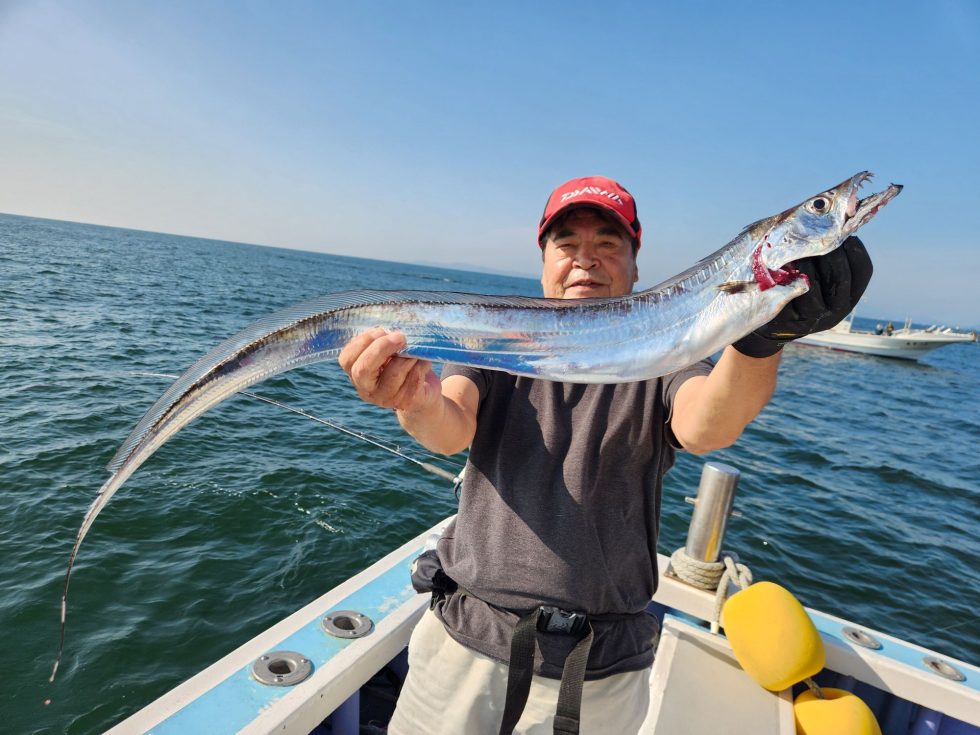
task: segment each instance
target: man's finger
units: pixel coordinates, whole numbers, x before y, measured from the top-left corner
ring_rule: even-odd
[[[418,361],[417,359],[392,356],[378,368],[376,385],[371,397],[377,404],[389,407],[393,406],[397,396],[402,389],[405,383],[411,380],[411,374]]]
[[[823,292],[824,285],[818,263],[821,258],[805,258],[796,262],[795,267],[808,278],[809,286],[808,292],[791,301],[796,308],[797,316],[800,320],[813,318],[826,310],[825,296]]]
[[[387,333],[381,328],[373,328],[359,334],[352,338],[342,350],[338,357],[338,361],[344,371],[350,376],[351,370],[354,364],[368,346],[376,340]]]
[[[815,266],[821,286],[821,291],[827,311],[835,311],[848,303],[850,299],[850,288],[851,278],[850,269],[846,255],[843,250],[839,248],[821,257],[816,258]]]
[[[366,394],[373,393],[379,381],[384,363],[406,346],[404,334],[397,333],[383,334],[372,341],[359,355],[351,367],[349,374],[359,392]]]
[[[419,392],[423,390],[428,374],[431,370],[431,362],[423,360],[414,360],[411,369],[406,375],[398,391],[394,396],[391,405],[395,408],[402,409],[411,407]]]

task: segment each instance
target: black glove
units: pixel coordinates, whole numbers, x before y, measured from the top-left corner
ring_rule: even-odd
[[[750,357],[759,358],[775,355],[787,342],[835,326],[853,310],[869,283],[873,270],[870,256],[859,238],[851,235],[836,249],[822,256],[802,259],[794,263],[795,267],[809,278],[809,292],[791,300],[773,320],[734,343],[733,347],[741,353]]]

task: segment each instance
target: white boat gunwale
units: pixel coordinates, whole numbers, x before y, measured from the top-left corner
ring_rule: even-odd
[[[422,550],[425,540],[434,533],[440,533],[451,519],[445,519],[239,647],[107,731],[105,735],[125,735],[129,733],[214,733],[214,716],[219,714],[227,721],[237,718],[245,724],[234,729],[235,733],[308,732],[345,701],[406,646],[415,624],[428,606],[428,599],[411,588],[409,564]],[[274,687],[261,684],[251,677],[251,666],[260,655],[279,650],[296,650],[311,659],[315,668],[308,679],[292,687]],[[348,640],[331,637],[320,629],[320,621],[329,611],[356,609],[371,616],[375,629],[363,638]],[[361,605],[360,593],[380,579],[391,593],[379,604]],[[215,692],[224,686],[226,696],[215,697]],[[221,700],[209,707],[207,700]]]
[[[107,732],[113,735],[133,733],[212,732],[217,712],[226,720],[233,716],[247,721],[234,731],[245,733],[294,732],[308,733],[406,647],[413,627],[428,606],[428,596],[416,594],[409,584],[409,566],[433,534],[440,534],[450,519],[446,519],[252,639]],[[827,669],[850,676],[917,704],[980,727],[980,669],[965,662],[941,656],[967,676],[964,682],[949,681],[928,670],[921,658],[937,653],[875,630],[808,608],[827,648]],[[270,687],[256,682],[250,675],[252,662],[265,653],[282,649],[296,650],[314,660],[314,671],[310,678],[293,687]],[[653,602],[700,620],[710,620],[714,604],[714,594],[694,588],[667,574],[668,558],[658,554],[661,583]],[[375,623],[375,631],[357,640],[334,639],[320,629],[320,619],[330,611],[350,608],[370,615]],[[843,637],[844,626],[858,627],[883,643],[877,651],[856,646]],[[377,596],[379,589],[390,592],[372,606],[361,604],[367,591]],[[726,638],[705,633],[718,647],[727,648]],[[229,689],[222,696],[214,697],[220,687]]]

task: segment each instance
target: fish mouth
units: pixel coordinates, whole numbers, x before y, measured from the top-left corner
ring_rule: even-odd
[[[842,182],[835,189],[841,192],[847,192],[847,199],[836,247],[873,218],[877,212],[902,191],[903,185],[891,183],[885,190],[859,199],[858,194],[862,186],[872,180],[874,175],[870,172],[864,171]],[[765,263],[763,251],[770,247],[767,239],[753,254],[752,263],[753,274],[762,291],[777,285],[787,285],[801,277],[809,284],[807,277],[795,267],[794,261],[788,261],[775,268]]]
[[[841,241],[863,226],[875,216],[877,212],[902,191],[903,185],[891,183],[885,190],[868,196],[862,199],[858,199],[858,191],[864,183],[871,181],[873,174],[869,172],[862,172],[851,179],[851,187],[844,219],[841,230]]]

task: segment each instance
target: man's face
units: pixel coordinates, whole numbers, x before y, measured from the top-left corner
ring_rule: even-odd
[[[571,211],[563,223],[550,228],[544,244],[542,283],[544,296],[550,298],[576,298],[622,296],[631,293],[633,285],[638,279],[638,272],[629,236],[623,229],[604,219],[591,209],[583,208]]]

